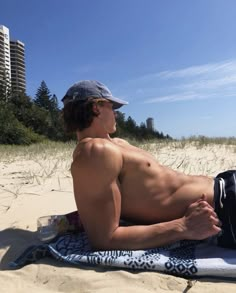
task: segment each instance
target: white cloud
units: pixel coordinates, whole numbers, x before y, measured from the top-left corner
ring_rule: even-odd
[[[143,103],[163,103],[207,99],[236,96],[236,60],[227,60],[227,61],[188,67],[182,69],[171,71],[165,71],[140,77],[136,80],[132,80],[129,84],[129,88],[138,84],[138,89],[132,91],[136,93],[136,99],[145,100]]]
[[[171,95],[163,96],[158,97],[149,99],[144,102],[145,104],[156,103],[169,102],[186,101],[194,100],[199,99],[205,99],[214,97],[214,94],[202,95],[200,95],[196,93],[181,93],[179,94],[175,94]]]
[[[180,88],[190,89],[194,89],[194,88],[199,90],[200,89],[215,89],[223,86],[234,85],[236,84],[236,74],[232,74],[234,75],[231,75],[214,79],[208,79],[198,80],[191,83],[187,83],[185,84],[180,86]]]
[[[224,98],[236,96],[236,91],[233,93],[208,93],[210,94],[202,93],[181,93],[173,95],[161,96],[149,99],[148,99],[142,103],[144,104],[147,104],[169,102],[189,101],[194,100],[200,100],[218,98]]]
[[[193,66],[186,68],[178,70],[172,71],[164,71],[159,73],[158,76],[164,78],[180,78],[210,74],[222,73],[229,72],[235,72],[236,70],[236,61],[226,61],[224,62],[223,62],[208,64],[197,66]]]

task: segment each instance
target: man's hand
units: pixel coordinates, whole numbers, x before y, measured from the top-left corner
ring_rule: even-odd
[[[186,239],[197,240],[201,240],[218,234],[221,230],[220,226],[221,224],[214,210],[208,203],[205,199],[205,194],[200,199],[190,205],[187,210],[184,217],[182,218],[184,227],[186,234]]]

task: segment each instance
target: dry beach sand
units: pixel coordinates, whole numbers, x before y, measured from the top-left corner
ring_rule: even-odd
[[[13,260],[31,244],[39,243],[36,231],[36,224],[37,218],[45,215],[62,214],[70,212],[76,209],[73,197],[72,182],[69,170],[73,145],[52,144],[26,147],[8,147],[0,146],[0,293],[37,292],[43,293],[52,292],[131,292],[139,293],[154,292],[236,292],[236,284],[232,281],[208,279],[192,280],[192,288],[188,288],[188,280],[155,272],[134,272],[117,269],[105,269],[98,267],[88,267],[78,268],[46,258],[34,264],[28,265],[18,270],[9,270],[8,263]],[[147,150],[151,152],[160,162],[173,168],[191,174],[202,174],[215,176],[219,172],[227,169],[236,168],[236,146],[216,145],[211,144],[201,147],[194,144],[175,143],[167,144],[151,144],[142,146]]]

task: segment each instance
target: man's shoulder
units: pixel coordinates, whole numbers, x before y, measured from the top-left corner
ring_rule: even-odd
[[[79,144],[76,149],[74,153],[72,166],[84,165],[88,166],[89,165],[99,164],[100,162],[105,163],[109,162],[116,159],[120,160],[121,154],[119,148],[110,141],[106,139],[97,138],[93,138],[84,143]]]
[[[130,145],[129,142],[124,139],[118,138],[113,138],[113,140],[116,144],[125,145]]]
[[[116,145],[112,143],[113,142],[107,139],[98,138],[94,138],[87,141],[87,142],[81,145],[80,150],[83,155],[94,156],[107,155],[107,154],[119,151],[119,150]]]

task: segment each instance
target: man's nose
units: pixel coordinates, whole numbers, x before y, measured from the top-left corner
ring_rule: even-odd
[[[113,110],[115,118],[117,118],[118,114],[116,110]]]

